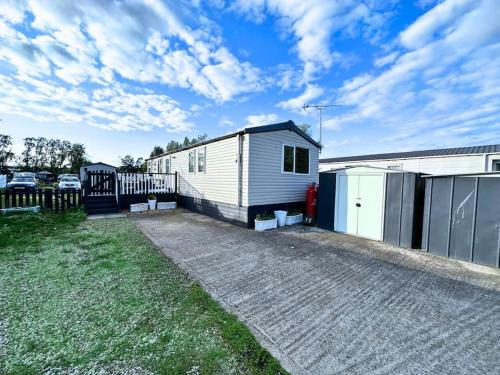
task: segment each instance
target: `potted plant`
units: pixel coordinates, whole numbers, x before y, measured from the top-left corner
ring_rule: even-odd
[[[286,224],[287,211],[283,210],[277,210],[273,212],[277,220],[277,226],[280,227],[284,227]]]
[[[301,223],[303,219],[303,215],[301,211],[301,210],[296,209],[292,209],[287,215],[286,220],[286,225],[292,225]]]
[[[265,230],[277,228],[277,220],[274,215],[275,214],[262,213],[264,214],[258,214],[255,219],[255,230],[258,231],[265,231]]]
[[[149,209],[151,210],[155,210],[156,206],[157,198],[155,195],[151,194],[149,195],[148,196],[148,201]]]

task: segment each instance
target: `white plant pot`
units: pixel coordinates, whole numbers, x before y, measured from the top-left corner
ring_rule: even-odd
[[[157,202],[157,210],[166,210],[175,209],[177,205],[176,202]]]
[[[284,227],[286,223],[287,211],[281,210],[276,210],[278,211],[274,211],[275,216],[277,220],[277,223],[278,227]]]
[[[255,231],[263,231],[277,228],[277,219],[272,219],[268,220],[255,220]]]
[[[286,225],[292,225],[302,223],[303,218],[303,214],[298,214],[296,215],[286,216]]]
[[[149,206],[147,203],[140,203],[136,204],[131,204],[130,207],[130,212],[136,212],[147,211]]]
[[[154,200],[148,200],[149,209],[151,210],[155,210],[156,208],[156,202],[158,201]]]

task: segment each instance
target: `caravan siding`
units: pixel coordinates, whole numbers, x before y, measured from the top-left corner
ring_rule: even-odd
[[[243,223],[247,223],[247,210],[244,206],[245,201],[244,197],[248,189],[247,179],[244,169],[248,170],[248,163],[245,157],[248,153],[248,135],[243,135],[242,169],[242,206],[238,206],[238,161],[238,136],[232,137],[151,160],[152,173],[157,170],[162,173],[169,172],[178,172],[178,182],[179,206],[214,217],[218,217]],[[205,171],[199,171],[198,157],[200,152],[205,152]],[[189,171],[189,156],[191,152],[194,157],[193,172]]]
[[[237,153],[238,150],[237,137],[232,137],[223,140],[183,151],[163,157],[163,159],[170,158],[170,172],[179,172],[179,195],[231,204],[238,204],[238,176]],[[198,172],[198,152],[205,152],[206,159],[204,172]],[[189,156],[192,152],[194,156],[194,171],[189,172]],[[165,160],[162,165],[165,166]]]
[[[305,200],[307,185],[313,182],[317,183],[318,177],[318,148],[294,132],[287,130],[281,130],[281,131],[250,134],[249,146],[248,187],[248,206],[264,205],[269,204],[292,202],[300,202]],[[288,145],[301,147],[309,149],[309,174],[307,175],[282,173],[282,151],[283,145]]]

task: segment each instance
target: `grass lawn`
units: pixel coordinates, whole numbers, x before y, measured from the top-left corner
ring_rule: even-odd
[[[77,211],[64,214],[30,214],[0,217],[0,373],[11,374],[69,373],[162,374],[280,374],[285,372],[274,358],[259,345],[248,329],[233,316],[227,313],[191,279],[158,251],[128,219],[86,221],[83,213]]]

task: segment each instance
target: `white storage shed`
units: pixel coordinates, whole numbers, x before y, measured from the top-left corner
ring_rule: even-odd
[[[421,239],[422,217],[421,211],[424,197],[423,182],[419,174],[364,166],[347,168],[320,173],[320,180],[318,203],[318,224],[321,228],[333,230],[370,239],[389,242],[401,246],[411,248],[419,248]]]

